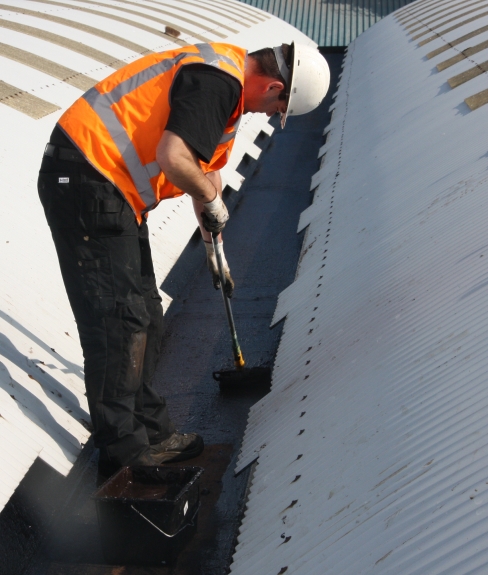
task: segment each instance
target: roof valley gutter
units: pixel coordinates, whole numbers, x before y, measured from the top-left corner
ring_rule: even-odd
[[[90,444],[79,453],[91,435],[84,385],[83,360],[76,328],[64,289],[52,240],[35,189],[40,162],[51,131],[62,113],[81,95],[86,86],[103,78],[143,54],[177,47],[177,40],[187,44],[189,37],[163,37],[160,29],[137,25],[148,20],[148,9],[135,20],[112,18],[128,5],[112,0],[101,0],[97,14],[84,9],[85,4],[26,2],[0,5],[3,55],[0,70],[0,116],[4,141],[0,148],[2,180],[2,209],[5,214],[17,214],[19,201],[23,206],[21,218],[6,218],[2,230],[2,272],[0,276],[2,298],[0,356],[0,461],[3,471],[0,486],[0,571],[8,568],[8,575],[26,575],[24,569],[43,536],[50,533],[46,543],[58,560],[81,553],[89,563],[99,551],[83,537],[91,529],[91,541],[98,541],[96,518],[90,515],[89,526],[76,522],[87,510],[96,479],[96,453]],[[220,400],[210,372],[202,376],[202,364],[213,370],[228,365],[228,337],[215,348],[210,341],[222,326],[220,294],[214,291],[205,268],[201,243],[194,241],[196,224],[190,200],[184,196],[163,203],[149,216],[153,261],[167,318],[202,298],[213,302],[215,321],[199,351],[219,350],[211,363],[206,356],[197,364],[179,356],[173,381],[175,416],[180,428],[205,428],[206,404],[194,419],[193,403],[210,395],[214,401],[212,423],[223,421]],[[310,42],[303,34],[274,17],[230,1],[196,3],[183,0],[177,3],[195,15],[195,28],[208,43],[216,38],[206,27],[214,7],[233,31],[225,40],[251,50],[263,32],[277,41],[291,32],[297,41]],[[274,128],[260,115],[246,115],[240,124],[232,155],[222,173],[228,202],[242,199],[239,191],[268,142]],[[243,287],[241,302],[236,304],[236,320],[243,321],[248,363],[261,363],[265,344],[251,350],[254,341],[263,343],[252,330],[265,307],[262,333],[277,338],[267,327],[278,291],[252,277],[251,286]],[[223,474],[238,440],[231,434],[244,427],[247,411],[240,414],[240,428],[235,427],[235,411],[230,403],[226,423],[205,433],[208,449],[204,465]],[[191,269],[201,273],[201,289],[185,304],[181,295],[190,284],[184,271],[188,257]],[[199,381],[200,388],[178,407],[181,384]],[[230,224],[226,236],[228,261],[242,245],[239,239],[231,249]],[[67,512],[67,524],[53,520],[64,502],[72,506]],[[238,493],[244,479],[235,484],[233,478],[234,461],[224,480]],[[71,471],[76,486],[71,497],[61,489]],[[188,350],[187,342],[201,332],[202,324],[192,326],[180,350]],[[253,267],[234,263],[234,268],[243,270],[242,282]],[[292,258],[297,256],[294,229],[290,229]],[[263,288],[254,299],[246,300],[247,289]],[[283,262],[277,261],[279,280],[283,281]],[[195,369],[187,381],[182,374],[186,367]],[[35,575],[51,568],[38,562]],[[188,315],[199,320],[201,313],[192,307]],[[22,513],[26,500],[39,503]],[[280,254],[281,248],[273,237],[269,243]],[[309,200],[307,184],[299,202]],[[228,20],[223,13],[230,5],[233,13]],[[268,199],[275,200],[276,189],[270,188]],[[298,199],[295,190],[288,191],[292,200]],[[217,501],[218,489],[207,500]],[[68,560],[64,566],[66,575],[72,566]],[[236,229],[236,238],[243,238],[242,229]],[[179,278],[178,291],[174,291],[174,278]],[[79,514],[72,511],[79,503],[82,508]],[[171,11],[171,2],[160,3]],[[265,351],[271,359],[274,348]],[[245,262],[246,252],[239,256]]]

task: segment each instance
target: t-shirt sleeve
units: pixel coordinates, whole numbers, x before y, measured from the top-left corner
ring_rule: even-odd
[[[239,82],[226,73],[206,66],[196,65],[182,67],[175,80],[170,94],[171,110],[166,128],[180,136],[185,142],[193,148],[199,158],[208,163],[211,159],[227,124],[239,100],[242,88]]]

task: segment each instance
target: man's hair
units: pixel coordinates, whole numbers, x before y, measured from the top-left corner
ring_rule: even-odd
[[[261,76],[269,77],[280,81],[284,84],[285,88],[282,99],[285,99],[285,95],[288,91],[289,88],[285,80],[280,73],[274,52],[272,48],[264,48],[247,54],[256,62],[256,73]],[[284,58],[287,65],[290,66],[292,51],[289,44],[282,44],[281,46]]]

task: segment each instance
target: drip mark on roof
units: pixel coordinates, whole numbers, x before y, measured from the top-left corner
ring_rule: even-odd
[[[283,512],[286,511],[286,510],[294,507],[298,501],[298,499],[294,500],[293,499],[289,506],[286,507],[283,511]]]

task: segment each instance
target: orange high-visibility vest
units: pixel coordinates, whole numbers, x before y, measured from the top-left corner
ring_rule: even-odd
[[[181,67],[190,64],[203,64],[215,67],[233,76],[243,87],[246,50],[229,44],[211,43],[183,47],[178,49],[147,55],[113,73],[88,91],[63,114],[58,123],[91,164],[120,190],[133,209],[140,224],[144,215],[163,199],[179,196],[185,193],[169,182],[156,161],[156,149],[167,123],[171,108],[170,93],[173,82]],[[200,162],[204,174],[222,168],[227,162],[244,108],[243,89],[240,100],[209,163]]]

